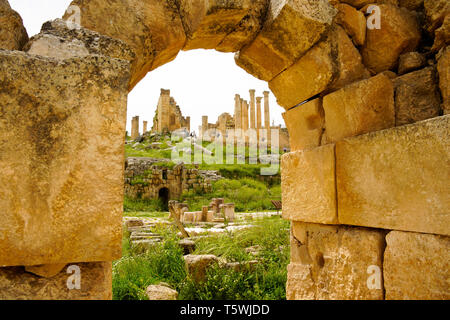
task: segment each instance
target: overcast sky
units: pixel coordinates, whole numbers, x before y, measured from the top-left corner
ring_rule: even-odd
[[[142,131],[142,120],[148,120],[150,128],[153,119],[161,88],[170,89],[172,95],[180,106],[184,116],[191,116],[191,130],[198,131],[202,115],[208,115],[210,123],[215,123],[222,112],[234,113],[234,96],[237,92],[245,99],[249,100],[249,89],[256,89],[257,96],[262,96],[262,92],[266,90],[270,91],[266,82],[258,80],[241,69],[234,63],[234,54],[219,53],[213,50],[194,50],[180,53],[176,60],[161,67],[151,72],[133,89],[128,98],[128,109],[127,130],[130,131],[132,116],[140,115]],[[49,20],[62,17],[71,0],[9,0],[11,7],[21,15],[30,37],[38,33],[43,23]],[[271,93],[271,119],[284,126],[284,122],[281,115],[284,109],[277,105],[275,97]]]

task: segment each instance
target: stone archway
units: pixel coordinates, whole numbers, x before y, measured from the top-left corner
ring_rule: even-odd
[[[273,0],[232,0],[228,1],[146,0],[75,0],[83,28],[69,27],[61,21],[50,22],[22,49],[28,53],[0,51],[0,81],[7,90],[0,91],[3,121],[0,125],[1,140],[0,173],[0,203],[6,212],[0,228],[6,232],[6,240],[0,242],[0,266],[44,266],[27,268],[39,276],[45,276],[48,266],[84,262],[85,274],[101,273],[103,277],[88,277],[96,289],[81,296],[58,287],[50,298],[108,298],[111,263],[97,264],[93,261],[111,261],[120,257],[123,160],[122,148],[127,94],[148,72],[174,59],[179,51],[201,48],[236,53],[237,64],[256,77],[268,82],[280,105],[286,109],[284,116],[291,138],[292,152],[283,157],[283,217],[292,221],[292,253],[287,291],[288,299],[387,299],[407,297],[449,297],[442,283],[449,274],[438,265],[448,257],[449,230],[447,181],[448,169],[439,165],[449,160],[448,128],[449,116],[442,116],[439,91],[435,82],[436,70],[424,69],[423,63],[412,63],[419,74],[395,75],[400,56],[416,50],[420,44],[422,28],[437,38],[430,55],[438,65],[444,113],[448,113],[448,48],[435,55],[445,44],[445,27],[448,4],[445,0],[427,1],[417,7],[409,2],[398,6],[397,1]],[[378,2],[384,24],[381,30],[366,30],[364,5]],[[409,96],[407,84],[425,85],[430,79],[431,85],[420,90],[430,103],[409,103],[400,97]],[[421,255],[433,276],[423,279],[419,266],[410,266],[407,262]],[[16,284],[29,276],[18,270],[9,270],[8,279]],[[413,10],[423,11],[428,20],[425,27],[417,23]],[[75,21],[74,12],[65,14],[65,19]],[[49,235],[45,240],[36,238],[37,232]]]

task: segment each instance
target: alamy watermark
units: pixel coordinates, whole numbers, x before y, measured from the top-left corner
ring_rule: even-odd
[[[70,265],[67,269],[67,274],[71,274],[68,278],[66,283],[69,290],[80,290],[81,288],[81,270],[79,266],[75,265]]]
[[[171,160],[176,163],[193,164],[226,164],[230,165],[235,164],[241,165],[248,164],[262,164],[261,175],[266,176],[278,175],[280,167],[280,130],[274,128],[270,130],[264,129],[256,129],[240,130],[228,129],[225,133],[215,129],[204,131],[200,138],[193,137],[182,130],[172,132],[172,144],[174,144],[171,155]]]

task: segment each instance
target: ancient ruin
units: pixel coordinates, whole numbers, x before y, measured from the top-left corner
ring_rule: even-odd
[[[257,78],[267,81],[279,104],[287,110],[284,115],[290,136],[292,152],[282,156],[283,217],[291,221],[291,263],[288,268],[287,299],[449,299],[450,194],[448,190],[450,149],[449,138],[450,2],[446,0],[390,1],[317,0],[195,1],[131,0],[127,1],[75,0],[71,3],[81,9],[81,28],[58,20],[45,23],[40,34],[35,36],[24,46],[27,38],[20,20],[5,0],[0,0],[1,20],[0,31],[0,205],[2,212],[0,223],[0,299],[111,299],[111,262],[121,257],[124,162],[124,140],[127,94],[148,72],[174,59],[180,50],[199,48],[236,52],[236,63]],[[66,284],[69,268],[75,264],[83,270],[81,290],[70,290]],[[237,108],[242,111],[242,102],[236,97]],[[63,19],[71,19],[68,11]]]
[[[162,159],[140,158],[134,158],[128,157],[125,163],[125,194],[129,197],[135,199],[160,199],[167,204],[169,200],[175,200],[180,198],[183,192],[191,190],[208,193],[212,189],[211,182],[220,180],[221,176],[215,171],[200,170],[196,168],[187,168],[182,164],[175,165],[167,161],[161,163]]]
[[[183,130],[189,133],[190,131],[190,117],[183,117],[180,107],[177,104],[174,98],[170,96],[170,90],[161,89],[161,94],[159,99],[155,116],[153,122],[153,126],[151,131],[155,133],[169,133],[178,130]]]
[[[250,101],[245,100],[238,94],[235,95],[235,99],[234,114],[224,113],[219,116],[216,123],[208,123],[208,116],[202,116],[202,126],[199,127],[200,136],[206,141],[216,140],[218,136],[225,138],[229,137],[229,133],[233,132],[236,137],[243,136],[248,136],[247,132],[251,129],[257,134],[256,140],[266,142],[269,147],[271,146],[271,130],[275,131],[279,133],[279,147],[283,149],[289,149],[289,134],[287,129],[280,126],[271,125],[270,118],[270,105],[269,98],[270,92],[267,91],[263,92],[263,97],[256,97],[256,90],[249,90],[250,96]],[[267,131],[264,136],[259,136],[263,134],[263,129]],[[264,98],[264,105],[261,104]],[[264,119],[261,117],[264,113]]]

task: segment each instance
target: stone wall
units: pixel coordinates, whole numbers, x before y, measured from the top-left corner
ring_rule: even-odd
[[[158,199],[160,196],[159,191],[164,188],[167,188],[169,192],[169,199],[176,200],[180,199],[183,192],[194,191],[201,193],[207,193],[212,191],[212,182],[221,179],[217,172],[200,170],[195,168],[190,169],[181,164],[173,166],[169,161],[166,168],[160,159],[142,158],[130,158],[126,159],[125,170],[125,194],[134,199]]]
[[[337,15],[328,39],[318,44],[289,68],[270,81],[271,88],[288,111],[283,115],[291,135],[291,145],[293,152],[284,156],[282,162],[283,217],[292,221],[291,242],[291,263],[288,269],[287,299],[449,299],[448,270],[450,239],[450,201],[448,186],[450,152],[449,129],[450,116],[446,116],[448,78],[448,51],[437,36],[433,46],[434,31],[446,27],[439,15],[450,17],[450,4],[446,1],[424,1],[412,8],[410,2],[404,7],[393,4],[379,4],[382,28],[371,30],[366,27],[365,8],[350,1],[335,1]],[[304,90],[293,90],[301,85]],[[303,100],[307,101],[296,107]]]

